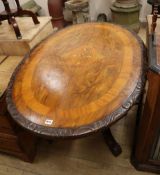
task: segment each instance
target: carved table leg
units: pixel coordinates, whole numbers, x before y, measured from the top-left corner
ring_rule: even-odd
[[[107,128],[102,131],[102,132],[106,142],[113,155],[117,157],[118,156],[121,154],[122,150],[120,146],[116,141],[113,136],[110,129],[108,128]]]

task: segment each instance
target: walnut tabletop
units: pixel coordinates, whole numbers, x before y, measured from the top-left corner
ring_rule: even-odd
[[[29,55],[25,57],[21,64],[17,68],[9,84],[7,97],[8,109],[15,121],[25,128],[33,132],[43,136],[60,137],[69,137],[80,136],[94,132],[109,126],[126,114],[130,108],[136,101],[141,92],[143,85],[143,70],[144,48],[141,40],[137,35],[119,26],[111,24],[95,23],[87,23],[69,27],[62,30],[51,36],[32,51]]]

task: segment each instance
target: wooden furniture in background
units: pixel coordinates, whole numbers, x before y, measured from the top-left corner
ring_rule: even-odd
[[[25,54],[29,52],[35,45],[46,37],[53,32],[52,25],[50,21],[50,17],[40,17],[39,19],[41,23],[37,26],[34,25],[30,17],[26,17],[22,18],[16,18],[22,30],[23,37],[24,36],[22,40],[17,40],[13,31],[10,27],[6,21],[0,27],[1,34],[0,37],[0,94],[0,152],[8,153],[16,156],[20,158],[25,161],[32,162],[35,156],[36,150],[37,137],[34,136],[22,128],[13,121],[8,112],[5,98],[6,96],[6,92],[7,86],[13,72],[17,66],[22,60]],[[7,56],[9,55],[22,55],[20,56]]]
[[[159,5],[157,1],[158,0],[154,0],[154,3],[152,5],[152,20],[151,29],[151,33],[154,33],[157,25],[156,23],[157,21],[159,11],[158,7],[159,9]]]
[[[2,0],[3,4],[4,4],[5,10],[3,13],[0,13],[0,24],[2,24],[1,21],[4,20],[8,20],[8,23],[11,24],[15,32],[17,39],[21,39],[22,37],[21,33],[16,20],[15,17],[16,16],[21,16],[26,15],[32,17],[34,24],[39,24],[39,22],[37,16],[32,12],[27,10],[23,10],[21,6],[20,5],[19,0],[15,0],[17,7],[17,9],[12,11],[10,8],[8,1],[9,0]]]
[[[147,0],[148,3],[152,5],[152,14],[153,14],[155,6],[155,4],[158,8],[158,12],[160,15],[160,0]]]
[[[160,173],[160,21],[158,18],[157,22],[157,26],[155,30],[155,32],[153,32],[152,25],[153,24],[152,20],[153,18],[151,14],[149,17],[148,15],[148,31],[147,35],[148,51],[149,65],[149,69],[147,74],[148,84],[148,89],[144,106],[144,108],[142,108],[142,115],[138,124],[136,138],[136,142],[132,159],[133,164],[137,169],[141,170],[150,171],[158,173]]]
[[[17,40],[13,30],[12,29],[8,24],[6,20],[5,22],[4,20],[3,25],[0,25],[0,31],[2,31],[0,37],[0,55],[5,55],[14,56],[12,55],[18,56],[22,56],[26,54],[28,52],[36,45],[42,40],[52,33],[54,31],[53,30],[50,17],[39,17],[40,24],[35,26],[32,21],[32,18],[28,17],[25,17],[21,18],[17,17],[17,22],[18,22],[21,29],[21,32],[23,36],[23,39],[19,40]]]
[[[24,60],[13,75],[8,90],[7,99],[8,109],[13,119],[23,127],[34,133],[47,138],[74,138],[87,135],[95,132],[101,130],[107,139],[107,144],[116,157],[121,151],[120,147],[113,138],[108,127],[125,115],[130,108],[136,103],[143,87],[143,61],[144,57],[143,52],[144,50],[142,42],[139,37],[125,29],[116,25],[111,24],[89,23],[69,27],[55,34],[42,43],[29,55]]]
[[[65,26],[65,22],[63,12],[64,5],[65,1],[68,1],[66,0],[48,0],[48,7],[50,16],[52,16],[52,22],[53,26],[59,28],[59,29],[64,27]]]
[[[6,91],[7,82],[9,82],[11,76],[14,70],[19,63],[22,59],[24,57],[13,56],[7,57],[9,56],[0,56],[0,61],[1,59],[0,66],[0,152],[2,152],[17,156],[23,160],[28,162],[32,162],[35,156],[36,150],[37,138],[23,129],[21,128],[13,121],[8,113],[7,109],[6,100],[5,101],[6,95]]]

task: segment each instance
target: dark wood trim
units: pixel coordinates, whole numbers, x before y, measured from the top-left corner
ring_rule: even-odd
[[[142,163],[137,160],[134,155],[132,155],[131,160],[131,162],[136,169],[140,171],[148,171],[146,172],[150,171],[148,172],[159,173],[160,171],[160,166],[159,165],[149,164],[150,163],[146,164],[148,163]]]
[[[4,57],[4,58],[0,63],[1,64],[9,57],[7,56]]]
[[[137,157],[140,162],[146,162],[146,160],[149,160],[152,147],[152,145],[156,137],[156,134],[158,130],[160,121],[159,114],[159,109],[156,109],[157,106],[160,106],[160,98],[159,100],[160,92],[159,93],[160,85],[160,76],[150,71],[148,74],[149,85],[148,90],[147,96],[146,98],[146,102],[144,107],[144,111],[142,115],[139,127],[139,133],[137,141],[137,145],[141,145],[139,148],[138,146],[135,153],[135,157]],[[148,122],[143,122],[146,121]],[[143,153],[145,152],[146,154]]]
[[[150,171],[156,173],[160,173],[160,161],[158,160],[154,160],[153,156],[154,150],[154,144],[158,136],[160,125],[160,119],[159,115],[160,111],[159,109],[160,103],[160,67],[157,63],[157,47],[159,47],[156,43],[156,33],[149,34],[149,26],[147,29],[147,35],[148,57],[148,71],[147,75],[148,85],[147,95],[145,100],[144,109],[142,106],[141,109],[142,112],[137,115],[137,123],[136,130],[135,139],[131,161],[134,167],[138,170],[146,171]]]
[[[104,128],[108,127],[117,121],[125,115],[133,105],[137,103],[137,101],[139,98],[144,87],[145,80],[144,65],[145,56],[146,50],[142,41],[135,33],[130,31],[132,34],[138,41],[141,47],[141,53],[142,67],[140,76],[138,80],[137,81],[137,86],[136,86],[134,91],[133,92],[123,105],[116,110],[108,116],[106,116],[102,119],[88,125],[76,128],[51,128],[35,124],[35,123],[31,122],[25,118],[18,111],[12,99],[12,90],[14,82],[15,79],[17,74],[21,67],[28,58],[30,54],[30,53],[26,55],[22,62],[19,65],[13,74],[7,90],[7,98],[6,98],[8,110],[15,121],[24,128],[25,128],[32,132],[39,135],[40,136],[60,138],[69,137],[73,137],[73,138],[87,135],[98,131]],[[86,25],[84,24],[77,24],[80,25]],[[65,30],[67,29],[62,29]]]
[[[5,98],[6,98],[6,91],[0,98],[0,115],[4,115],[2,114],[6,113],[7,110]],[[2,107],[3,105],[3,109]]]
[[[11,117],[7,111],[7,107],[5,98],[6,94],[6,91],[0,99],[0,152],[1,152],[13,155],[27,162],[33,162],[34,159],[36,154],[36,150],[37,146],[38,138],[33,135],[33,134],[26,132],[23,128],[19,127],[16,123]]]
[[[138,115],[137,117],[141,117],[136,128],[135,143],[131,159],[131,162],[136,169],[139,170],[146,171],[150,171],[156,173],[160,173],[160,162],[151,159],[151,153],[155,139],[159,129],[160,125],[159,111],[160,101],[159,96],[160,98],[160,76],[156,73],[154,71],[150,70],[148,74],[148,77],[149,85],[146,100],[142,116]]]

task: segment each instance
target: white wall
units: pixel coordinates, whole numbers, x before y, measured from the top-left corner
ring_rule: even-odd
[[[115,0],[90,0],[90,9],[91,19],[92,21],[96,20],[99,13],[105,13],[110,19],[110,7],[112,3]],[[151,13],[151,6],[147,4],[147,0],[139,0],[139,1],[142,5],[142,7],[140,15],[140,20],[144,22],[146,19],[146,15]],[[34,0],[42,7],[41,14],[42,15],[49,15],[48,10],[47,4],[47,0]],[[15,5],[15,4],[13,0],[8,0],[10,3],[11,7],[14,7]],[[0,11],[4,10],[2,2],[0,0]],[[27,1],[28,0],[20,0],[20,2],[21,4]]]
[[[4,10],[4,7],[2,1],[0,1],[0,11]],[[14,7],[14,4],[13,0],[8,0],[10,4],[11,7]]]
[[[48,0],[35,0],[37,3],[38,4],[42,7],[41,14],[44,15],[49,15],[48,8]],[[22,1],[24,0],[20,0]]]
[[[112,4],[113,1],[114,3],[114,0],[90,0],[90,9],[91,21],[95,21],[96,20],[99,13],[104,13],[110,18],[111,15],[109,14],[111,14],[110,7]]]

